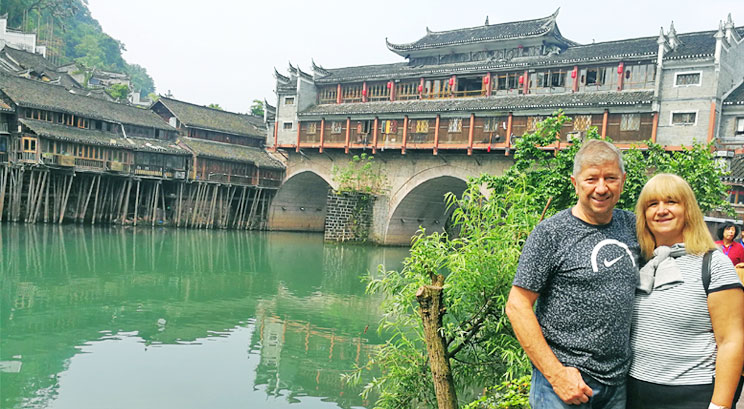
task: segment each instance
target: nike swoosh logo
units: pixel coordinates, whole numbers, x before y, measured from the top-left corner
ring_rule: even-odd
[[[609,261],[605,259],[603,263],[604,263],[605,267],[610,267],[623,258],[625,256],[620,256],[610,261]]]

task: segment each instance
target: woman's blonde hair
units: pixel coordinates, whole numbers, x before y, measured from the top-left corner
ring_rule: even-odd
[[[644,258],[649,259],[653,256],[653,251],[657,246],[653,235],[647,226],[645,212],[651,202],[657,200],[673,200],[683,204],[685,208],[683,234],[686,251],[691,254],[703,254],[709,250],[717,248],[705,223],[693,191],[688,183],[679,176],[672,174],[657,174],[646,183],[641,192],[636,205],[636,227],[639,245]]]

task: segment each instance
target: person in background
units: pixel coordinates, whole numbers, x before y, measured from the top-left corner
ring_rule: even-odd
[[[716,242],[716,243],[724,254],[728,256],[735,266],[740,268],[744,267],[744,245],[734,239],[739,235],[739,227],[731,222],[727,222],[718,230],[718,237],[722,239]]]
[[[659,174],[650,179],[643,188],[636,206],[636,228],[641,252],[648,263],[642,268],[634,305],[631,338],[633,357],[627,385],[629,409],[726,409],[731,407],[740,378],[744,361],[744,292],[733,266],[727,257],[718,250],[706,226],[692,189],[684,179],[672,174]],[[706,289],[703,279],[703,257],[710,251],[710,280]]]

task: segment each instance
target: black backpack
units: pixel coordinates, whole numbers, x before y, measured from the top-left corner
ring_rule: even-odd
[[[705,290],[706,296],[710,293],[709,289],[711,278],[711,268],[710,266],[712,254],[715,250],[710,250],[703,255],[702,268],[702,280],[703,286]]]

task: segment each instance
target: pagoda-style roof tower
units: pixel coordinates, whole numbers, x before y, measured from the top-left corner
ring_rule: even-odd
[[[394,44],[385,39],[389,50],[409,59],[412,64],[424,63],[423,64],[441,63],[441,57],[447,55],[456,55],[455,60],[479,60],[491,58],[508,59],[524,54],[506,56],[495,51],[515,48],[524,49],[529,49],[528,55],[544,54],[554,50],[562,50],[577,44],[563,37],[556,24],[559,8],[552,15],[537,19],[490,25],[487,18],[485,24],[481,26],[436,32],[428,29],[426,35],[415,42],[404,44]]]

